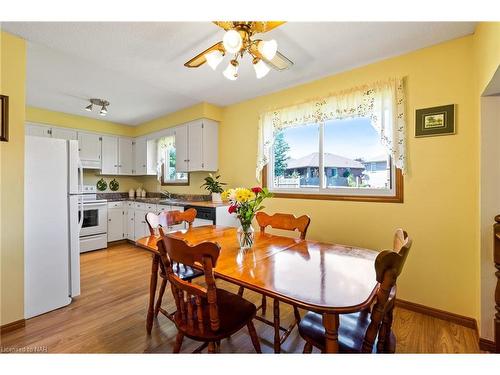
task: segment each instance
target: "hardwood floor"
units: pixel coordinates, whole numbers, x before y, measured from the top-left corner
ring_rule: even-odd
[[[0,341],[2,351],[25,347],[54,353],[171,353],[177,332],[174,324],[161,315],[155,321],[151,336],[146,335],[145,323],[147,307],[151,258],[150,254],[130,244],[119,244],[104,250],[81,254],[81,294],[71,305],[28,320],[25,327],[2,335]],[[479,353],[478,338],[475,330],[442,320],[396,307],[394,322],[394,331],[397,338],[397,353]],[[244,329],[221,343],[221,353],[254,353],[250,338]],[[255,320],[263,352],[273,353],[273,328]],[[283,353],[301,353],[304,342],[295,329],[282,348]],[[282,303],[282,321],[284,326],[293,320],[293,309]],[[186,338],[180,352],[191,353],[199,344]],[[173,311],[174,307],[169,288],[165,294],[164,303],[168,311]],[[244,296],[258,305],[260,301],[260,296],[246,289]],[[228,283],[218,280],[218,286],[236,293],[238,288]],[[272,308],[268,307],[268,318],[272,318]]]

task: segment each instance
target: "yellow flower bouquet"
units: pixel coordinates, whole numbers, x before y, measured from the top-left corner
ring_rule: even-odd
[[[247,249],[253,246],[254,238],[254,230],[251,224],[254,217],[257,212],[263,209],[262,203],[265,198],[272,197],[272,194],[265,188],[255,187],[250,189],[242,188],[228,189],[222,193],[222,199],[227,200],[232,204],[228,208],[229,213],[235,213],[240,221],[240,226],[238,229],[238,238],[241,249]]]

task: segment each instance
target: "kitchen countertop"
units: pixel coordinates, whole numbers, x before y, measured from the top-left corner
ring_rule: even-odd
[[[165,205],[184,206],[188,205],[198,207],[214,207],[212,208],[229,206],[229,202],[218,203],[214,203],[210,201],[187,200],[177,199],[170,199],[172,200],[161,198],[125,198],[122,197],[118,198],[108,198],[107,201],[110,202],[125,201],[129,201],[143,203]]]

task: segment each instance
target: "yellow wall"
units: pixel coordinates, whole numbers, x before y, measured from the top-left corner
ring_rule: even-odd
[[[24,318],[24,234],[23,230],[24,222],[24,136],[25,106],[26,48],[24,40],[1,31],[1,93],[9,97],[9,142],[0,142],[0,160],[1,166],[0,173],[1,189],[0,193],[1,209],[0,240],[1,281],[0,298],[0,325],[19,320]]]
[[[477,88],[479,95],[482,93],[492,78],[500,63],[500,22],[486,22],[478,24],[474,34],[474,47],[475,69],[477,80]]]
[[[101,178],[105,180],[108,185],[107,189],[102,192],[107,193],[114,192],[109,189],[109,184],[114,178],[119,184],[119,188],[117,192],[128,192],[129,189],[133,188],[134,190],[143,185],[143,184],[139,177],[133,176],[104,176],[100,175],[97,171],[89,170],[84,170],[83,179],[84,185],[91,185],[95,186],[96,184]]]
[[[222,117],[222,109],[211,104],[204,102],[184,109],[150,121],[142,124],[136,128],[135,136],[139,136],[157,131],[163,129],[171,127],[197,119],[202,118],[208,118],[219,122]]]
[[[112,134],[133,137],[137,128],[108,121],[100,120],[54,111],[39,108],[27,107],[26,110],[26,121],[31,122],[54,125],[55,126],[79,129],[96,132]]]
[[[308,236],[314,239],[381,249],[390,248],[392,234],[397,227],[404,227],[414,239],[414,245],[399,283],[399,298],[472,317],[478,318],[477,290],[478,236],[476,225],[478,218],[478,155],[477,148],[478,136],[474,98],[474,86],[472,58],[473,38],[469,36],[407,54],[289,89],[226,107],[220,129],[220,173],[235,186],[251,186],[256,184],[254,174],[256,162],[257,127],[259,113],[266,110],[394,76],[407,76],[408,146],[409,173],[405,178],[405,203],[399,204],[283,199],[272,199],[266,204],[267,210],[310,215],[312,220]],[[415,139],[414,134],[414,114],[416,109],[453,103],[457,105],[457,135]]]

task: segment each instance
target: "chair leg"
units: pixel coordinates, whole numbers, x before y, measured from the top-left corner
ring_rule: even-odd
[[[295,305],[293,308],[294,308],[294,315],[297,322],[297,324],[299,324],[301,320],[301,317],[298,309]]]
[[[181,348],[184,336],[185,335],[181,332],[178,332],[176,338],[176,340],[174,348],[173,353],[179,353]]]
[[[262,303],[261,301],[262,309],[262,314],[264,315],[266,314],[267,304],[266,296],[264,295],[262,295]]]
[[[280,353],[280,315],[279,302],[278,298],[273,300],[274,314],[274,352],[276,353]]]
[[[154,315],[156,318],[158,315],[159,311],[161,307],[162,299],[163,296],[168,282],[166,278],[164,278],[163,277],[162,282],[159,292],[155,308]]]
[[[211,354],[215,354],[216,352],[216,344],[214,342],[210,342],[208,345],[208,353]]]
[[[252,321],[249,321],[247,325],[248,330],[255,350],[257,353],[262,353],[260,344],[254,325]]]
[[[308,354],[312,353],[312,345],[308,342],[306,340],[305,346],[304,344],[303,352],[304,354]]]
[[[238,295],[241,297],[243,296],[244,288],[245,287],[240,286],[238,291]]]

